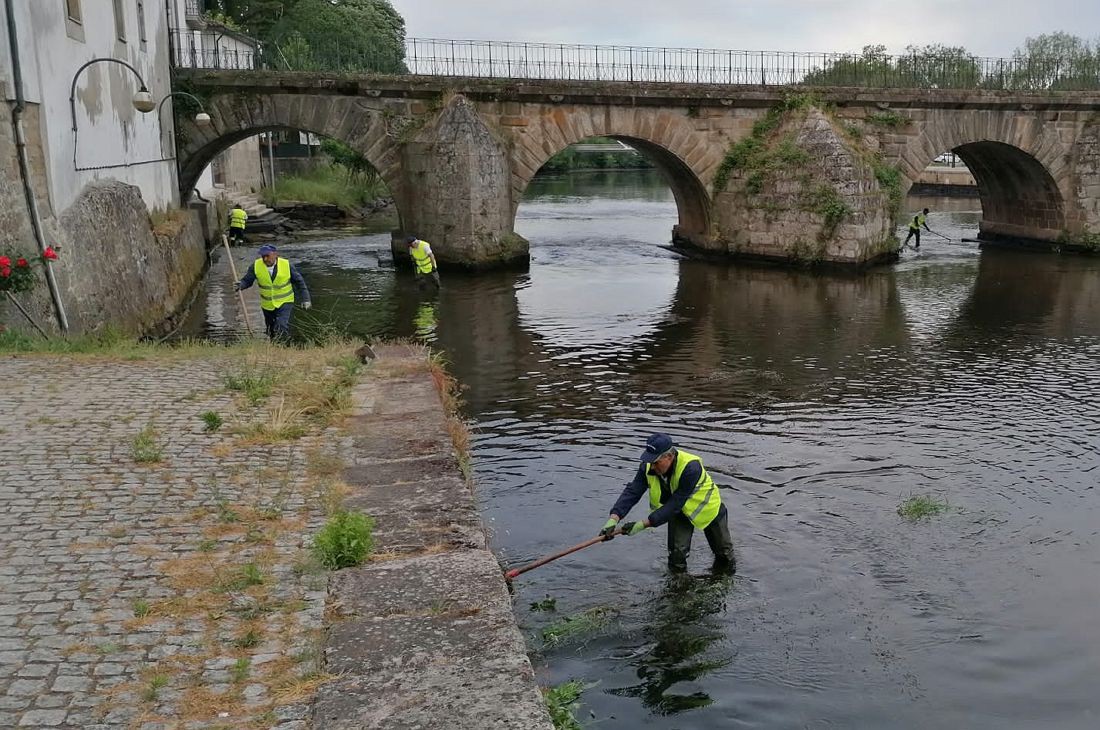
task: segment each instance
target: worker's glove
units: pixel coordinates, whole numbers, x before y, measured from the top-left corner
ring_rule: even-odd
[[[621,524],[621,531],[624,536],[633,536],[647,529],[643,521],[637,521],[635,522],[626,522]]]
[[[309,310],[311,307],[311,301],[306,300],[308,301],[304,301],[302,305],[304,310]]]
[[[614,518],[609,518],[605,523],[599,534],[607,540],[613,539],[614,535],[612,534],[618,524],[618,520]]]
[[[241,285],[239,281],[238,282],[234,282],[233,288],[235,292],[237,292],[241,290]]]

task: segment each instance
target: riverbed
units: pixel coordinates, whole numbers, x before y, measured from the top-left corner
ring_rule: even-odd
[[[631,170],[536,179],[519,211],[517,230],[532,242],[530,272],[446,276],[438,296],[418,293],[411,275],[392,269],[388,232],[324,231],[282,247],[313,288],[314,311],[297,315],[302,327],[368,336],[415,337],[443,350],[461,383],[474,433],[473,462],[481,505],[497,554],[511,566],[595,535],[627,480],[649,432],[665,431],[703,460],[724,491],[739,564],[735,579],[710,575],[707,542],[697,536],[687,581],[666,577],[663,528],[605,543],[530,573],[515,581],[517,610],[544,686],[576,677],[588,683],[581,714],[600,728],[869,728],[1092,728],[1100,724],[1100,647],[1097,470],[1100,260],[979,248],[958,239],[975,236],[980,215],[975,199],[909,199],[909,210],[930,207],[929,226],[953,241],[928,236],[897,265],[860,274],[826,274],[689,261],[664,249],[677,213],[671,194],[653,172]],[[221,260],[214,265],[189,333],[217,338],[235,335],[242,323]],[[562,617],[600,608],[607,625],[575,640],[544,647],[540,632]],[[949,511],[927,520],[907,522],[895,510],[906,497],[927,494],[948,502]],[[549,596],[553,612],[527,610]]]

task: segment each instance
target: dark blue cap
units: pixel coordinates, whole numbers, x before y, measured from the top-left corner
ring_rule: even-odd
[[[410,235],[405,238],[407,244],[411,244],[415,242],[416,242],[417,238],[412,235]]]
[[[674,445],[672,439],[669,435],[661,433],[657,433],[650,436],[647,440],[645,449],[642,453],[641,458],[641,463],[652,463],[673,448]]]
[[[277,252],[277,248],[273,245],[269,244],[265,244],[260,247],[258,252],[260,256],[262,256],[268,253],[273,253]]]

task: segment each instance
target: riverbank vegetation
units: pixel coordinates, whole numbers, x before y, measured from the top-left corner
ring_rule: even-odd
[[[282,176],[277,179],[273,192],[270,187],[262,190],[262,196],[269,206],[276,200],[283,204],[290,201],[320,205],[335,205],[346,211],[356,213],[378,200],[389,196],[389,191],[377,171],[364,156],[343,143],[330,139],[322,141],[321,149],[324,159],[309,170],[299,174]]]
[[[592,150],[582,147],[578,149],[577,145],[571,145],[549,159],[539,170],[539,174],[558,174],[581,170],[650,169],[654,167],[651,161],[641,153],[633,149],[604,149]],[[614,139],[602,137],[594,137],[581,141],[578,145],[607,147],[618,146],[618,142]]]

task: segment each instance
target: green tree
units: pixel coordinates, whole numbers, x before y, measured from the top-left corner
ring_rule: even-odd
[[[934,44],[923,46],[908,46],[904,55],[889,56],[884,45],[869,45],[864,47],[861,54],[838,57],[831,60],[823,67],[810,72],[803,80],[803,84],[817,86],[860,86],[906,88],[977,88],[982,80],[982,69],[979,61],[964,48]]]
[[[1064,32],[1057,32],[1027,38],[1024,45],[1013,53],[1013,66],[1009,75],[1013,88],[1047,90],[1097,89],[1100,84],[1100,42],[1092,42]]]
[[[295,0],[271,27],[263,39],[274,46],[274,57],[291,69],[320,69],[350,71],[370,71],[386,73],[403,73],[407,71],[404,61],[405,22],[387,0]],[[287,48],[291,48],[294,53],[287,54]]]
[[[920,47],[911,45],[906,48],[906,54],[898,58],[896,66],[897,76],[902,85],[914,88],[978,88],[983,78],[982,68],[979,60],[962,47],[951,47],[940,44],[933,44]]]

